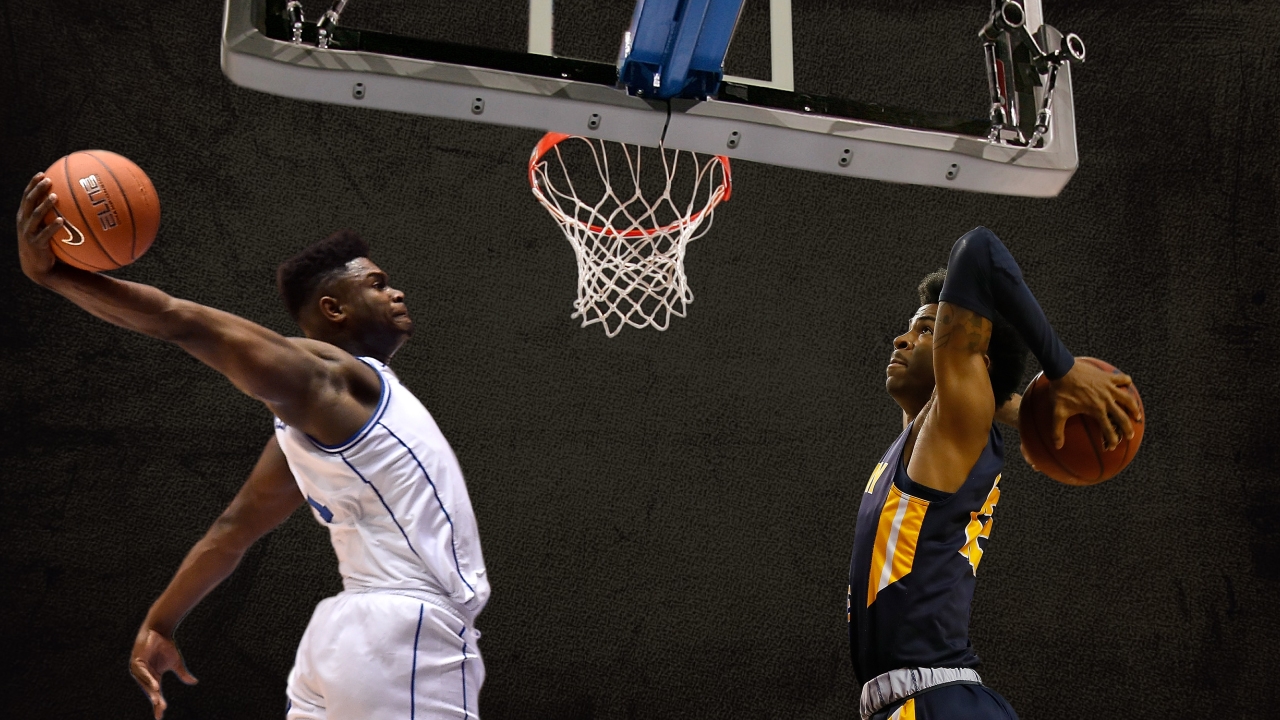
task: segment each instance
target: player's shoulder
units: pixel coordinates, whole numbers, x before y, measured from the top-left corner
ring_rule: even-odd
[[[347,358],[356,359],[350,353],[330,343],[303,337],[288,337],[289,342],[297,347],[325,360],[342,361]]]
[[[372,390],[376,393],[380,392],[382,381],[378,369],[343,349],[330,343],[303,337],[293,337],[288,340],[299,348],[311,354],[325,362],[335,374],[340,375],[350,383],[365,390]]]

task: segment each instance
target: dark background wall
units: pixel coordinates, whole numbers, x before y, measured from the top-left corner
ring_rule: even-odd
[[[28,178],[71,150],[105,147],[135,159],[153,178],[165,208],[160,237],[146,258],[117,274],[293,332],[273,290],[273,267],[287,254],[338,227],[357,227],[409,297],[420,330],[393,365],[436,416],[466,470],[495,592],[480,622],[488,674],[481,705],[487,718],[849,718],[856,712],[843,613],[848,554],[864,479],[900,424],[881,383],[890,341],[916,306],[912,288],[966,229],[985,223],[1004,237],[1069,347],[1113,362],[1137,378],[1149,416],[1145,445],[1130,470],[1097,488],[1067,488],[1029,470],[1009,430],[1006,487],[980,577],[972,630],[984,676],[1026,719],[1276,717],[1280,571],[1276,333],[1280,190],[1278,6],[1274,2],[1057,0],[1046,3],[1047,21],[1088,41],[1090,62],[1075,73],[1081,169],[1059,198],[1033,201],[888,185],[737,162],[734,195],[686,263],[697,301],[666,333],[627,329],[614,340],[570,320],[575,268],[570,249],[529,193],[521,167],[539,133],[296,102],[234,88],[218,70],[219,2],[24,2],[2,1],[0,196],[11,213]],[[7,249],[0,320],[0,716],[141,719],[149,710],[125,669],[135,628],[188,549],[233,496],[271,430],[267,412],[178,349],[107,326],[25,280]],[[315,602],[341,589],[326,532],[301,511],[252,550],[237,573],[191,614],[176,635],[201,685],[167,684],[173,718],[279,718],[293,652]],[[982,117],[986,97],[976,32],[987,2],[795,0],[801,89]],[[409,29],[520,45],[525,2],[420,6],[404,11]],[[587,24],[560,51],[610,59],[630,4],[557,3],[557,22]],[[394,28],[396,7],[356,0],[346,14],[350,24]],[[757,43],[767,23],[753,0],[741,27]],[[738,41],[729,70],[762,66]]]

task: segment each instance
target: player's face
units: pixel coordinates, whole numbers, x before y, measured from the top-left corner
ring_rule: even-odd
[[[351,325],[359,335],[378,346],[393,342],[396,348],[413,332],[413,323],[408,312],[403,292],[390,286],[386,273],[368,258],[358,258],[348,263],[347,271],[340,281],[340,292],[344,309],[349,315]]]
[[[894,347],[886,372],[886,389],[895,398],[927,400],[934,388],[933,357],[933,334],[938,304],[929,304],[921,307],[910,319],[907,331],[894,339]]]

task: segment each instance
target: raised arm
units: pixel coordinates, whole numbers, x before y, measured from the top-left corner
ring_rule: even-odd
[[[996,415],[996,405],[987,367],[986,353],[991,336],[992,324],[990,320],[962,307],[942,301],[938,306],[933,343],[934,397],[924,416],[908,467],[908,472],[912,479],[929,487],[953,493],[964,481],[986,445],[990,427]]]
[[[992,320],[997,312],[1013,325],[1041,364],[1055,391],[1055,444],[1061,445],[1063,427],[1068,416],[1084,413],[1100,421],[1108,449],[1118,444],[1120,433],[1131,438],[1133,431],[1131,417],[1140,418],[1138,406],[1122,388],[1131,382],[1127,375],[1110,375],[1086,363],[1078,363],[1057,336],[1028,287],[1015,260],[998,238],[981,226],[963,236],[953,247],[939,307],[933,354],[937,397],[921,432],[917,447],[927,446],[930,460],[919,465],[921,475],[934,474],[933,482],[917,477],[924,484],[954,491],[982,452],[996,409],[987,369],[986,353],[991,336]],[[916,477],[916,462],[912,457],[912,477]]]
[[[274,436],[268,443],[244,485],[227,508],[189,552],[166,589],[151,607],[138,633],[130,658],[130,671],[151,701],[155,718],[160,719],[167,705],[161,691],[161,678],[166,671],[172,671],[188,685],[197,681],[187,670],[174,642],[173,634],[180,621],[214,588],[236,568],[248,548],[261,537],[287,519],[304,501]]]
[[[176,344],[229,379],[240,390],[261,401],[286,422],[297,426],[326,443],[339,443],[362,425],[377,400],[379,381],[375,372],[343,351],[326,344],[288,338],[235,315],[173,297],[153,287],[80,270],[57,262],[48,244],[63,222],[61,217],[46,225],[42,220],[54,207],[50,181],[37,174],[28,186],[17,217],[19,255],[23,271],[33,281],[60,294],[88,312],[115,325]]]
[[[995,420],[1000,423],[1016,429],[1018,426],[1021,401],[1023,396],[1017,393],[1013,393],[1008,401],[998,407],[996,411]],[[911,421],[911,416],[903,410],[902,428],[905,430]]]

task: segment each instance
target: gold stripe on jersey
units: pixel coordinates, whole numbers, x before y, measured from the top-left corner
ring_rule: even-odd
[[[916,716],[914,704],[915,700],[913,698],[908,700],[892,714],[888,720],[916,720]]]
[[[878,480],[883,472],[887,467],[887,463],[878,463],[871,474],[865,489],[865,493],[872,493]]]
[[[990,536],[994,510],[1000,497],[1000,491],[998,487],[1001,475],[997,475],[992,488],[979,512],[971,512],[971,520],[966,527],[966,540],[959,553],[968,559],[975,577],[977,568],[983,554],[983,549],[978,540],[988,540]]]
[[[929,502],[904,494],[896,486],[891,485],[879,518],[867,586],[867,607],[873,603],[879,591],[911,572],[919,533]]]

